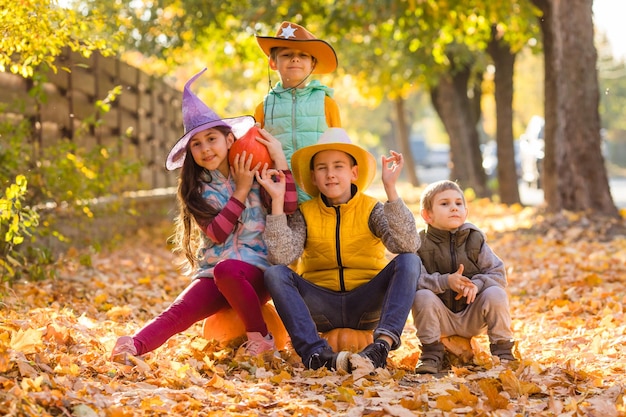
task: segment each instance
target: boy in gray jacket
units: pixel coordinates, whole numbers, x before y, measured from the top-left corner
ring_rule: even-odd
[[[508,299],[505,289],[507,282],[503,261],[487,246],[484,233],[466,220],[468,212],[463,192],[456,182],[445,180],[428,185],[421,196],[421,215],[427,224],[426,229],[420,231],[421,246],[417,252],[422,261],[422,269],[412,309],[414,322],[422,347],[422,352],[415,370],[417,374],[433,374],[441,372],[443,368],[444,346],[441,341],[441,337],[456,335],[468,338],[487,332],[489,338],[491,354],[506,362],[515,360],[512,350],[514,345]]]

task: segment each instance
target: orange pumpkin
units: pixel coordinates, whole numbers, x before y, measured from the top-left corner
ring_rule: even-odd
[[[238,315],[232,308],[226,308],[211,316],[205,319],[203,323],[203,337],[208,340],[214,339],[223,344],[226,344],[233,340],[246,335],[245,327]],[[274,338],[277,349],[283,349],[289,340],[287,332],[277,312],[272,304],[267,303],[262,306],[261,311],[269,331],[271,332]]]
[[[336,328],[326,332],[321,333],[321,336],[327,340],[332,349],[336,352],[344,351],[359,352],[365,348],[368,345],[373,342],[373,330],[360,330],[348,328]]]
[[[246,155],[253,154],[252,167],[261,162],[261,170],[266,162],[270,168],[273,164],[273,162],[265,145],[259,142],[254,138],[258,137],[262,137],[257,127],[253,126],[240,138],[236,140],[230,148],[228,158],[231,165],[233,164],[236,155],[246,151]]]

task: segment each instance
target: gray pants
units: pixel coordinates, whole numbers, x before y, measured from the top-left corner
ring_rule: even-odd
[[[455,313],[448,309],[437,295],[429,290],[423,289],[416,292],[412,309],[413,318],[417,331],[417,335],[423,345],[438,342],[443,337],[456,335],[468,338],[487,333],[490,343],[513,340],[513,333],[511,329],[511,319],[507,294],[505,290],[499,287],[494,286],[486,289],[477,296],[474,302],[461,312]]]

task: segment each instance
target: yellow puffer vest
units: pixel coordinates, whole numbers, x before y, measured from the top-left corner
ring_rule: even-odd
[[[307,225],[307,239],[297,272],[305,279],[316,285],[335,291],[350,291],[369,281],[387,265],[388,261],[385,256],[385,247],[381,240],[372,233],[368,226],[370,213],[379,201],[358,191],[348,203],[331,207],[326,206],[320,196],[299,205]]]

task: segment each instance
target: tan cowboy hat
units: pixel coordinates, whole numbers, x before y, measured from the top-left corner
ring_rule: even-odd
[[[356,161],[358,168],[358,177],[353,183],[358,187],[359,191],[363,191],[369,187],[373,180],[376,173],[376,161],[373,155],[359,146],[352,143],[346,131],[341,128],[328,128],[320,137],[317,144],[304,147],[293,153],[291,161],[293,175],[296,182],[305,192],[314,197],[319,194],[319,190],[313,183],[311,179],[311,174],[310,163],[313,157],[319,152],[326,150],[336,150],[344,152],[352,156]]]
[[[316,63],[313,74],[324,74],[332,72],[337,68],[338,62],[336,54],[332,46],[325,41],[317,38],[303,27],[294,23],[285,21],[281,25],[275,37],[264,36],[256,36],[257,41],[266,56],[270,56],[271,49],[275,47],[280,47],[298,49],[311,55],[316,59]]]
[[[186,149],[190,138],[198,132],[211,128],[219,126],[223,126],[230,127],[235,137],[240,138],[244,134],[254,125],[255,121],[253,117],[248,115],[230,118],[221,118],[195,95],[190,89],[191,84],[208,68],[205,68],[190,79],[184,86],[182,101],[182,114],[184,129],[184,134],[175,144],[170,151],[166,159],[166,170],[173,170],[182,167],[186,156]]]

